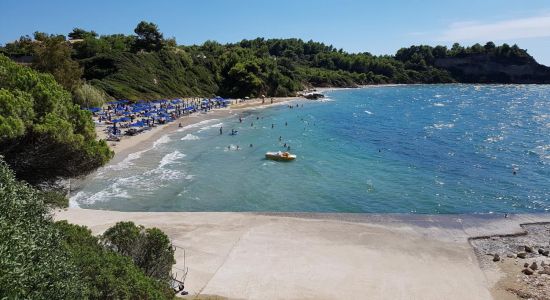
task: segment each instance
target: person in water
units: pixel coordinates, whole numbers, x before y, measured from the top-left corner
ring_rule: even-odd
[[[283,146],[284,147],[285,147],[286,149],[287,145],[285,142]]]
[[[291,147],[289,145],[287,148],[287,151],[290,151]]]
[[[273,129],[274,128],[274,124],[272,122],[271,128]]]
[[[248,146],[252,148],[253,146],[253,144],[251,144]]]
[[[223,133],[223,127],[220,127],[219,130],[220,135],[224,134]]]
[[[238,144],[236,147],[236,150],[240,150],[240,148]]]
[[[280,142],[282,140],[282,136],[280,136],[279,139]]]
[[[289,123],[285,122],[285,126],[288,126],[288,124]]]
[[[183,127],[181,121],[178,125],[179,128]]]
[[[253,122],[251,122],[251,127],[253,127]]]
[[[239,117],[239,122],[242,123],[242,119],[243,118]]]

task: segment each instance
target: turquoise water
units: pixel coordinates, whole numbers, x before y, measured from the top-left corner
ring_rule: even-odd
[[[88,178],[82,188],[74,193],[71,203],[83,207],[132,211],[264,211],[438,213],[544,212],[550,210],[550,86],[533,85],[487,86],[461,85],[413,85],[332,91],[327,93],[327,100],[320,102],[300,100],[291,103],[299,106],[292,109],[282,106],[243,112],[225,119],[212,120],[184,128],[162,137],[150,148],[132,154],[122,161],[99,170]],[[299,158],[289,164],[264,160],[265,151],[283,150],[285,142]],[[232,128],[240,133],[235,136],[228,135]],[[224,130],[223,136],[218,133],[220,125]],[[238,116],[244,119],[239,124]]]

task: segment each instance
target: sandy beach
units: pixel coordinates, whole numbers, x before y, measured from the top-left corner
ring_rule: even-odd
[[[207,113],[201,113],[199,112],[183,116],[170,123],[164,125],[160,125],[150,130],[135,136],[123,136],[119,142],[108,142],[109,147],[115,152],[115,157],[110,163],[116,162],[134,150],[141,150],[149,147],[152,143],[163,135],[178,129],[179,124],[186,126],[210,119],[224,118],[243,110],[248,109],[267,107],[274,105],[280,105],[290,101],[304,98],[294,97],[275,97],[272,104],[270,98],[265,98],[265,100],[260,98],[248,99],[244,101],[236,103],[233,99],[230,108],[213,109]],[[96,133],[99,139],[106,139],[107,135],[103,130],[106,126],[96,126]]]
[[[474,250],[468,241],[470,237],[523,232],[519,224],[550,220],[549,215],[516,215],[505,219],[501,216],[450,215],[334,214],[293,214],[150,212],[123,212],[91,210],[73,208],[55,213],[55,219],[88,226],[97,235],[119,221],[130,220],[148,227],[158,227],[167,233],[177,247],[174,272],[180,272],[184,265],[183,255],[185,249],[186,262],[189,272],[186,282],[186,290],[192,295],[214,295],[235,299],[440,299],[499,299],[502,294],[498,289],[498,279],[505,276],[494,271],[484,271],[480,266]]]

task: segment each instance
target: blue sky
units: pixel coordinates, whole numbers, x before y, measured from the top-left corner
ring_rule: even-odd
[[[0,45],[38,30],[50,33],[68,33],[75,27],[93,30],[101,34],[120,33],[130,34],[141,19],[157,23],[166,37],[176,37],[178,44],[199,44],[207,40],[216,40],[223,43],[261,36],[269,38],[293,37],[324,42],[351,52],[369,51],[374,54],[394,54],[398,48],[415,44],[450,45],[456,41],[464,44],[483,43],[487,41],[515,43],[529,51],[539,62],[550,65],[550,0],[531,0],[527,1],[509,0],[464,0],[448,2],[441,0],[402,0],[364,1],[354,0],[279,0],[275,1],[229,0],[175,0],[135,1],[125,0],[68,1],[54,0],[45,1],[31,0],[0,0]]]

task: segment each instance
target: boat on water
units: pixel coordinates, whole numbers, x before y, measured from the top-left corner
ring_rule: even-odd
[[[291,161],[295,159],[296,159],[296,155],[292,154],[291,154],[288,152],[283,152],[280,151],[276,152],[267,152],[265,155],[266,159],[268,159],[278,161]]]

